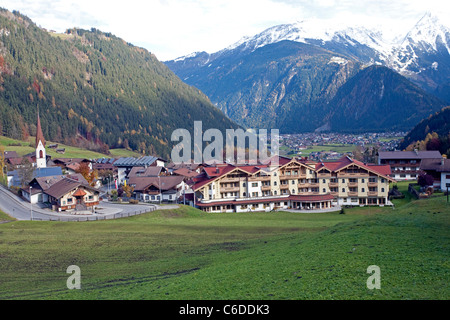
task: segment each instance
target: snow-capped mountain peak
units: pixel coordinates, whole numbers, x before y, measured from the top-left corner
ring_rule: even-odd
[[[442,43],[447,49],[450,54],[450,29],[442,24],[438,18],[429,12],[427,12],[408,33],[405,37],[401,45],[404,48],[412,44],[421,44],[424,50],[432,50],[437,51],[437,44]]]

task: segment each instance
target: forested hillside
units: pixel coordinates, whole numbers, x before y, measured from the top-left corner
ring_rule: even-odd
[[[74,145],[82,144],[94,149],[106,151],[110,148],[125,147],[141,153],[169,157],[172,146],[170,139],[172,131],[178,128],[185,128],[192,132],[194,120],[203,120],[203,129],[212,128],[224,129],[237,127],[198,90],[185,84],[147,50],[134,46],[111,34],[95,30],[70,29],[64,35],[49,32],[37,26],[28,18],[18,13],[0,9],[0,134],[19,139],[35,134],[36,115],[39,110],[44,135],[48,140]]]
[[[399,148],[411,150],[413,149],[426,150],[439,150],[443,154],[447,154],[450,158],[450,107],[445,107],[440,111],[433,114],[419,122],[407,135],[400,144]]]

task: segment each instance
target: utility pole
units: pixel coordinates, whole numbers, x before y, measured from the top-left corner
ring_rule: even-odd
[[[30,186],[29,189],[30,205],[30,213],[31,221],[33,221],[32,205],[32,196],[31,192],[32,186]]]

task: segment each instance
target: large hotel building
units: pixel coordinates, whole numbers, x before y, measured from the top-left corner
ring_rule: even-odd
[[[279,157],[278,165],[272,166],[268,164],[247,165],[217,164],[203,167],[201,174],[195,178],[193,187],[196,201],[195,205],[204,211],[211,212],[232,212],[269,211],[279,209],[297,209],[302,210],[321,209],[332,210],[345,205],[361,206],[370,205],[391,205],[388,199],[389,184],[396,181],[390,177],[391,170],[389,165],[380,165],[366,164],[345,156],[335,162],[314,162],[301,159]]]

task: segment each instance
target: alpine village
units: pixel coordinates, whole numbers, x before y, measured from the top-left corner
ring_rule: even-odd
[[[408,34],[402,44],[391,48],[390,56],[349,33],[318,41],[313,39],[293,40],[292,33],[304,30],[298,25],[277,26],[213,54],[199,52],[162,63],[150,52],[108,32],[73,28],[60,33],[41,27],[19,11],[0,10],[0,299],[265,299],[449,299],[449,266],[450,108],[450,29],[427,13]],[[226,157],[213,161],[194,155],[196,148],[183,150],[186,161],[175,161],[173,149],[180,143],[172,135],[181,127],[191,138],[197,134],[195,124],[201,122],[200,153],[214,145],[207,132],[277,130],[268,141],[270,157],[240,163]],[[77,265],[86,272],[81,290],[59,290],[50,264]],[[40,266],[29,268],[44,281],[30,288],[33,279],[22,282],[14,280],[26,272],[19,262],[34,259]],[[382,290],[372,290],[365,281],[369,264],[380,265]],[[231,155],[243,150],[247,157],[256,146],[233,143]],[[363,283],[351,275],[350,266],[362,271]],[[259,271],[266,274],[265,279],[254,280]],[[412,270],[406,269],[402,261],[410,261]],[[326,276],[335,272],[343,281]],[[261,271],[249,266],[244,264],[260,264]],[[104,267],[105,277],[96,272]],[[106,265],[109,258],[118,265]],[[214,274],[224,274],[223,282]],[[421,32],[420,41],[413,37]]]

